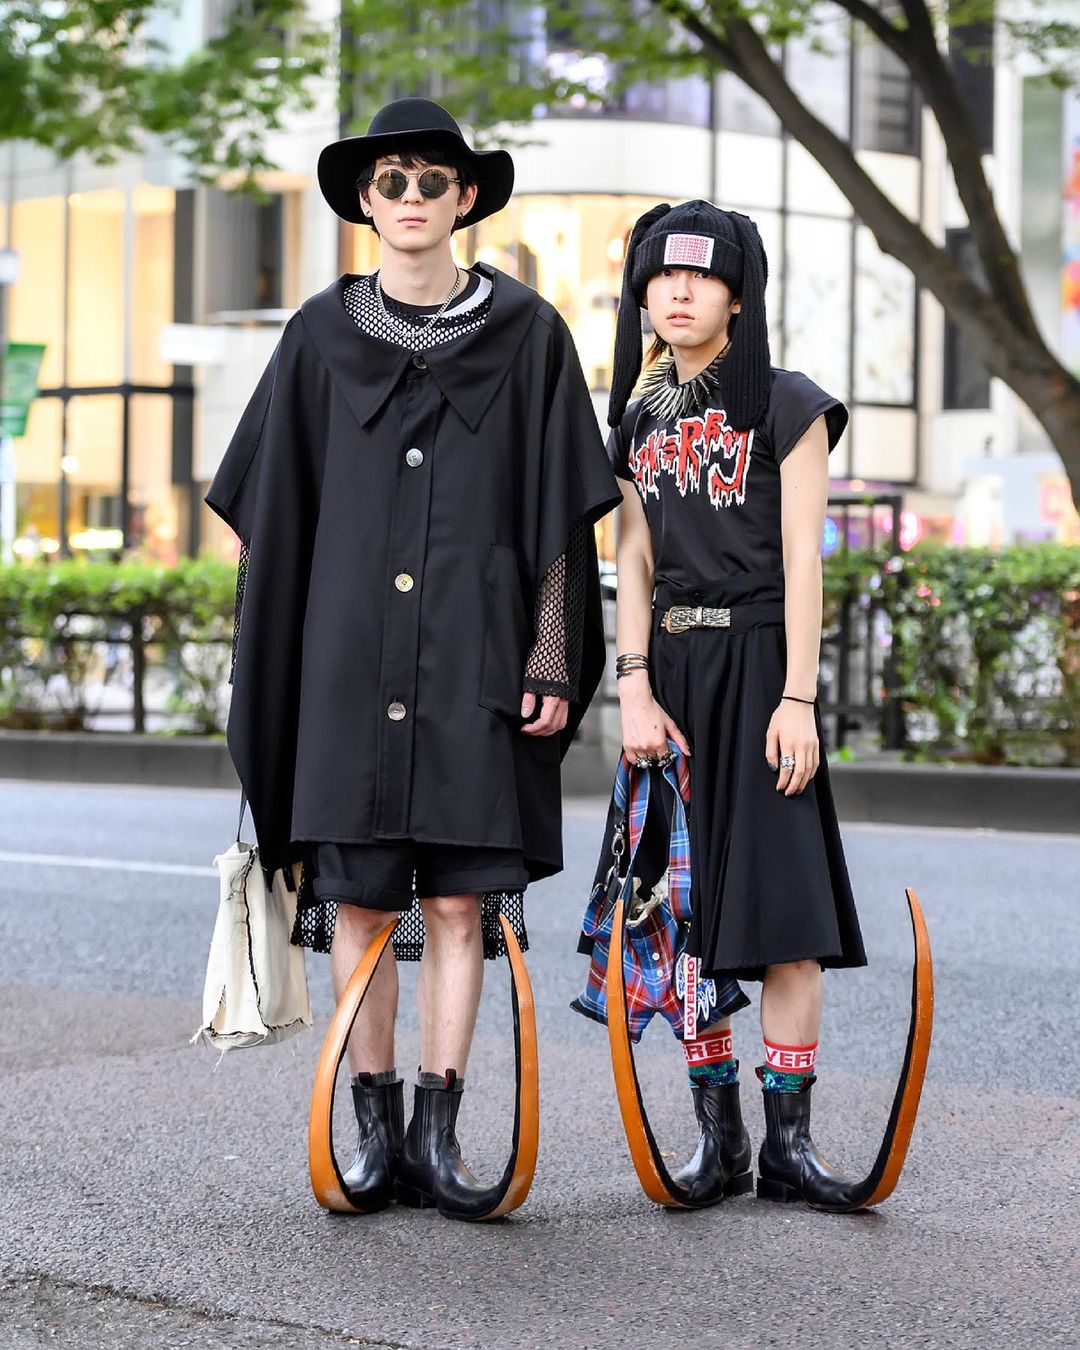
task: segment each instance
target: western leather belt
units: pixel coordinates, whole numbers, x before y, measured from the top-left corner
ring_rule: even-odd
[[[675,606],[668,609],[662,617],[661,625],[668,634],[675,634],[698,628],[727,628],[731,626],[731,608]]]

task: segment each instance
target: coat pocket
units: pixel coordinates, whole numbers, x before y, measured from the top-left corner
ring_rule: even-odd
[[[520,720],[523,676],[530,640],[530,625],[527,614],[516,553],[513,549],[491,545],[484,577],[484,642],[479,703],[498,715]]]

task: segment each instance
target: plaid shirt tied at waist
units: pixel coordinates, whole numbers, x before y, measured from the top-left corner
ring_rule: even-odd
[[[637,1043],[656,1012],[665,1017],[678,1039],[693,1040],[703,1028],[749,1003],[736,980],[701,979],[699,958],[687,956],[685,949],[692,913],[690,844],[686,810],[690,795],[690,766],[674,742],[668,741],[675,760],[660,771],[671,787],[674,803],[670,825],[667,871],[650,896],[641,899],[635,884],[634,865],[649,809],[652,772],[632,766],[622,754],[614,783],[615,825],[613,838],[604,845],[611,849],[612,865],[604,879],[595,886],[583,920],[582,933],[592,943],[592,959],[584,992],[570,1006],[597,1021],[607,1021],[606,979],[616,898],[623,895],[626,918],[626,940],[623,956],[627,1009],[631,1039]]]

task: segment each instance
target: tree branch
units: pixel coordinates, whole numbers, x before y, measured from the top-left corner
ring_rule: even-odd
[[[719,34],[688,8],[687,0],[654,0],[658,7],[677,18],[719,64],[726,65],[769,104],[787,131],[812,154],[835,182],[885,252],[899,259],[940,302],[968,335],[980,357],[992,372],[1008,379],[1009,356],[1015,352],[1017,332],[997,299],[978,286],[944,249],[937,245],[890,200],[859,162],[851,146],[811,112],[799,98],[753,26],[747,20],[729,19]]]
[[[912,58],[907,29],[898,28],[882,13],[865,0],[831,0],[837,5],[870,30],[879,41],[891,51],[910,69]]]
[[[866,26],[903,61],[923,95],[941,132],[953,177],[990,290],[999,299],[1013,323],[1028,336],[1039,336],[1017,260],[1003,226],[986,176],[982,156],[969,111],[962,98],[953,75],[939,45],[933,21],[925,0],[899,0],[908,28],[899,31],[865,0],[832,0]]]

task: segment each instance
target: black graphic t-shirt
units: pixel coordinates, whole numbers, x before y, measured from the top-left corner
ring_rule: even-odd
[[[782,591],[781,464],[816,419],[825,415],[830,453],[849,421],[846,408],[802,373],[773,368],[769,405],[762,421],[751,431],[735,431],[728,423],[724,409],[709,402],[691,415],[665,419],[653,415],[639,398],[630,404],[622,421],[609,435],[608,450],[615,475],[636,485],[644,506],[652,540],[656,586],[681,592],[711,587],[714,583],[751,574],[774,574]]]

